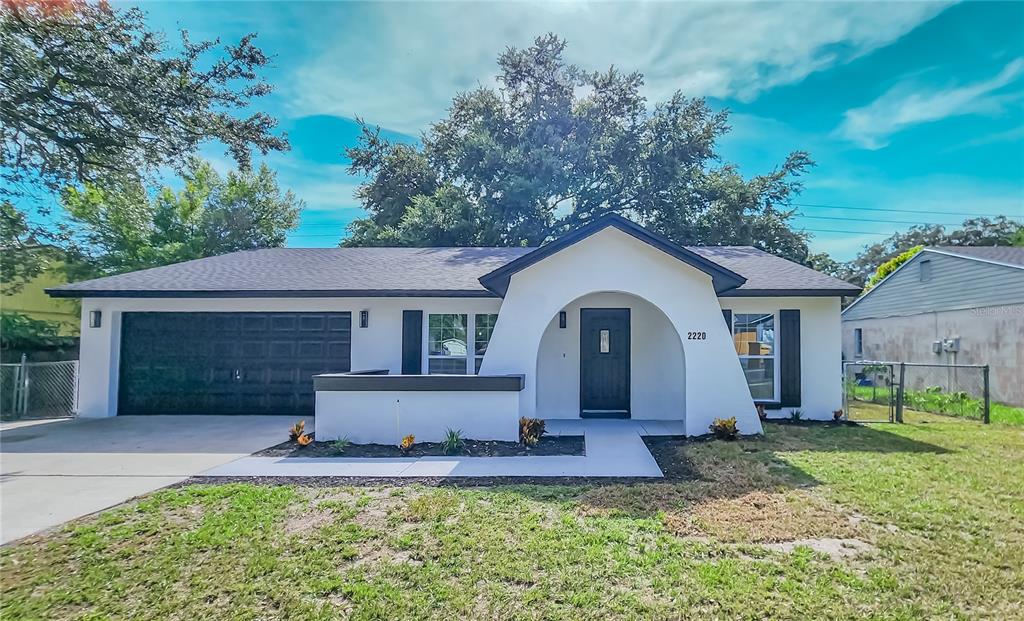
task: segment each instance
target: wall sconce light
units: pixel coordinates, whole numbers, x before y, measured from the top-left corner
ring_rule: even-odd
[[[369,314],[368,310],[361,310],[359,314],[359,328],[368,328],[368,318]]]
[[[99,310],[90,310],[89,313],[89,319],[88,324],[90,328],[97,328],[101,327],[102,321],[102,312]]]
[[[567,318],[566,311],[559,311],[559,328],[565,329],[567,324]]]

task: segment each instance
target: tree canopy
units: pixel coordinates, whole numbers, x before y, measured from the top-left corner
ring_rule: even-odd
[[[253,150],[265,153],[289,148],[285,137],[272,134],[277,121],[261,112],[238,116],[253,100],[269,93],[272,87],[257,74],[270,60],[254,43],[252,33],[218,51],[219,41],[191,41],[186,31],[181,32],[181,52],[172,52],[162,34],[146,29],[143,12],[137,8],[115,8],[108,3],[82,0],[0,0],[0,160],[0,191],[10,196],[28,193],[26,188],[40,185],[56,192],[69,185],[98,184],[111,177],[119,181],[165,166],[178,170],[205,140],[219,140],[242,170],[249,168]]]
[[[901,266],[919,253],[923,249],[923,245],[914,246],[879,265],[875,271],[864,285],[864,291],[866,292],[897,270]]]
[[[19,210],[10,202],[4,200],[0,205],[0,252],[0,292],[5,295],[11,295],[21,290],[26,282],[38,276],[46,267],[49,259],[40,251],[35,229],[30,225],[24,213]]]
[[[65,268],[71,280],[107,275],[241,250],[280,246],[285,243],[286,234],[297,226],[303,204],[290,190],[281,192],[274,173],[263,164],[256,170],[228,172],[223,178],[207,162],[194,158],[189,160],[183,175],[183,188],[177,192],[165,186],[151,197],[140,183],[110,189],[87,185],[82,190],[71,188],[65,192],[62,203],[70,220],[64,229],[67,258]]]
[[[354,222],[343,245],[536,245],[610,212],[626,215],[684,244],[749,244],[804,263],[808,259],[807,234],[790,229],[790,199],[802,189],[798,177],[814,165],[806,152],[795,152],[770,174],[745,179],[734,165],[720,162],[715,142],[729,131],[727,111],[713,112],[703,99],[689,99],[679,92],[650,108],[641,94],[643,75],[610,68],[602,72],[587,71],[563,60],[565,42],[550,33],[526,49],[508,48],[498,59],[497,87],[484,86],[455,96],[447,117],[432,125],[422,137],[422,146],[388,142],[377,129],[364,125],[360,143],[347,149],[351,172],[369,177],[357,193],[370,215]]]
[[[839,275],[850,282],[864,286],[882,265],[903,253],[918,247],[935,246],[1006,246],[1013,245],[1024,246],[1024,224],[1010,219],[1004,216],[999,216],[991,219],[982,217],[965,219],[961,227],[948,231],[941,225],[921,225],[913,226],[906,231],[896,233],[882,241],[867,246],[852,260],[842,266]]]

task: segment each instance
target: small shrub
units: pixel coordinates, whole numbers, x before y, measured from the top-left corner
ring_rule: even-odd
[[[790,421],[795,423],[800,421],[803,416],[802,411],[798,409],[795,409],[790,411]]]
[[[445,455],[451,455],[459,453],[464,449],[465,443],[463,439],[461,430],[453,430],[449,428],[446,431],[446,436],[442,444],[442,450]]]
[[[544,419],[521,417],[520,422],[520,442],[526,446],[533,446],[537,444],[545,431],[545,423]]]
[[[838,409],[833,411],[833,419],[837,422],[842,420],[844,413],[842,409]]]
[[[305,423],[304,419],[294,424],[289,430],[289,440],[295,440],[304,434],[304,427]]]
[[[739,432],[735,416],[723,419],[717,417],[709,427],[709,431],[714,434],[716,438],[724,440],[735,440],[739,436]]]
[[[312,437],[308,434],[301,434],[295,439],[302,448],[308,445],[312,442]]]
[[[347,435],[336,440],[332,443],[332,447],[334,451],[338,454],[344,454],[351,442]]]
[[[403,453],[407,453],[411,449],[415,442],[415,437],[412,433],[402,438],[399,446]]]

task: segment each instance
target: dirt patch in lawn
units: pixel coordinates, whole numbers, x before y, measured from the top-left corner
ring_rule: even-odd
[[[722,488],[720,484],[702,482],[686,483],[598,487],[587,490],[578,499],[577,513],[586,516],[596,515],[659,518],[667,531],[682,537],[712,537],[718,541],[732,543],[769,543],[815,538],[852,538],[858,531],[856,524],[839,507],[833,506],[809,492],[798,490],[773,491],[753,490],[744,492]]]
[[[754,491],[734,498],[707,498],[684,505],[681,510],[666,512],[663,519],[667,529],[678,535],[707,535],[724,542],[747,542],[751,543],[782,542],[812,538],[850,538],[856,532],[848,517],[835,507],[831,507],[811,494],[797,491],[781,492]]]
[[[803,539],[778,543],[766,544],[763,547],[779,552],[790,553],[799,547],[807,547],[819,553],[825,554],[834,560],[853,557],[875,551],[875,547],[859,539],[843,538],[819,538],[817,539]]]
[[[315,441],[303,448],[293,439],[255,453],[254,455],[268,457],[389,458],[439,456],[446,456],[441,443],[415,443],[407,453],[395,445],[371,444],[348,444],[340,453],[333,442],[323,442]],[[580,456],[585,455],[585,445],[583,436],[550,436],[542,438],[535,446],[528,447],[516,442],[467,440],[462,451],[454,455],[480,457],[503,456],[553,456],[557,455]]]

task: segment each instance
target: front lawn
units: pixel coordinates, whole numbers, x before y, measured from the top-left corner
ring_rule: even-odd
[[[629,485],[461,487],[350,487],[252,484],[194,485],[160,492],[53,533],[4,548],[0,557],[0,617],[5,619],[68,618],[222,619],[433,618],[683,618],[812,619],[1022,618],[1024,600],[1024,428],[944,420],[895,426],[806,426],[769,424],[765,439],[681,444],[680,452],[698,479]]]

